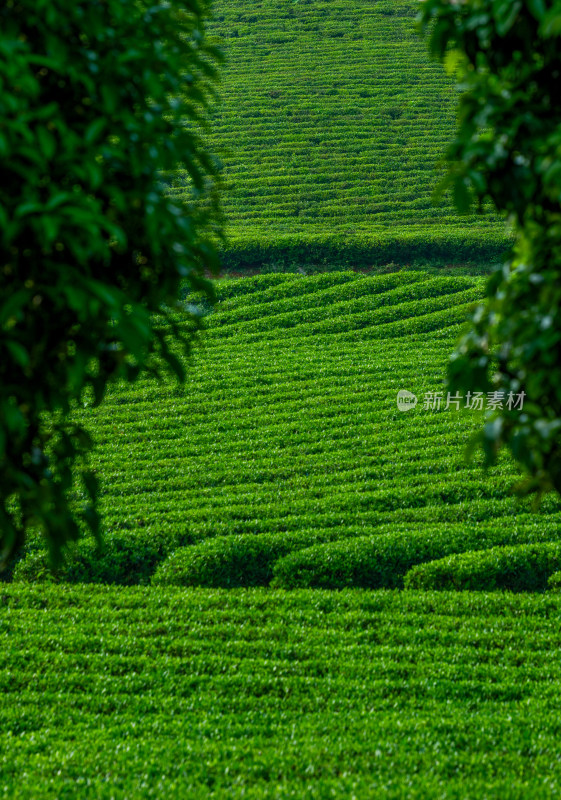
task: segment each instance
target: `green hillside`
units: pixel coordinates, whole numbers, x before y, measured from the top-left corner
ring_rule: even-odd
[[[482,294],[482,278],[436,275],[414,270],[370,276],[346,271],[305,277],[296,274],[266,275],[221,283],[222,301],[206,319],[206,330],[184,388],[144,382],[131,389],[115,388],[101,409],[84,408],[75,416],[91,429],[99,446],[93,462],[101,482],[106,553],[100,560],[92,544],[84,542],[60,579],[74,581],[232,586],[260,585],[340,587],[402,587],[406,573],[414,566],[462,552],[560,539],[561,503],[550,497],[534,515],[529,500],[521,501],[508,492],[519,475],[506,456],[486,477],[478,463],[464,463],[464,446],[482,418],[482,410],[424,409],[426,393],[441,392],[445,363],[469,308]],[[33,545],[14,573],[18,581],[48,577],[44,552]],[[396,398],[399,389],[412,390],[420,401],[408,412],[398,411]],[[556,555],[540,573],[542,584],[556,567]]]
[[[240,268],[263,261],[333,262],[366,265],[394,260],[404,263],[429,257],[455,262],[496,258],[507,242],[503,223],[490,213],[483,217],[458,218],[449,198],[434,207],[430,198],[437,179],[434,168],[454,135],[457,90],[440,65],[430,61],[425,43],[414,30],[419,0],[268,0],[248,5],[244,0],[217,0],[212,30],[228,56],[209,142],[224,163],[224,208],[230,243],[225,265]],[[179,195],[185,192],[181,176],[174,182]]]

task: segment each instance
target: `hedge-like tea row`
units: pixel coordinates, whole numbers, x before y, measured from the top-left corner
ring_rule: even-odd
[[[303,309],[283,314],[272,314],[264,319],[255,319],[248,322],[214,328],[208,333],[215,337],[250,334],[280,329],[293,329],[296,336],[307,335],[338,334],[352,330],[375,327],[391,322],[418,317],[450,307],[450,295],[457,293],[458,297],[454,299],[456,306],[471,301],[481,300],[481,289],[477,285],[462,291],[439,284],[439,279],[434,279],[436,286],[431,280],[419,285],[417,292],[399,290],[386,292],[383,296],[388,295],[387,306],[368,296],[357,300],[334,303],[327,306]],[[413,295],[420,295],[420,299],[405,300]],[[426,295],[421,291],[426,287]]]
[[[493,590],[526,591],[544,591],[548,585],[548,579],[561,569],[561,542],[536,543],[506,547],[495,547],[490,549],[454,555],[414,567],[406,574],[404,583],[406,588],[431,590],[436,589],[472,590],[485,591]]]
[[[479,278],[440,276],[410,270],[371,277],[351,272],[314,275],[261,276],[218,283],[219,302],[207,321],[214,326],[201,335],[202,352],[195,350],[185,387],[140,381],[134,387],[112,387],[102,408],[80,408],[75,417],[91,429],[98,446],[91,463],[100,480],[106,550],[99,555],[90,541],[77,544],[56,581],[147,585],[158,570],[158,580],[221,586],[267,584],[279,559],[299,558],[298,550],[336,546],[356,553],[360,538],[401,549],[393,575],[374,585],[400,585],[405,571],[420,560],[440,557],[460,549],[535,541],[530,499],[519,501],[508,492],[518,476],[511,461],[503,457],[487,477],[476,464],[464,463],[463,448],[482,418],[483,412],[446,410],[444,397],[441,410],[425,409],[425,393],[441,391],[445,364],[467,310],[483,291]],[[46,556],[36,541],[13,571],[17,581],[49,580]],[[534,518],[543,540],[558,539],[561,505],[552,495]],[[419,403],[406,414],[397,410],[396,395],[403,387],[415,392]],[[270,329],[244,334],[242,326],[257,324]],[[293,315],[293,328],[280,327],[278,320]],[[372,310],[346,314],[356,303]],[[354,327],[360,317],[364,327],[336,333],[342,327]],[[449,541],[437,531],[455,530]],[[315,312],[325,318],[305,323]],[[224,329],[232,333],[227,337],[215,336]],[[351,586],[356,580],[350,572],[346,579]]]
[[[275,563],[273,586],[286,589],[305,588],[341,589],[347,587],[375,589],[380,588],[412,588],[436,589],[445,588],[476,588],[488,591],[498,588],[513,588],[509,584],[515,582],[518,575],[524,590],[543,589],[543,574],[532,587],[529,575],[535,575],[539,570],[533,566],[532,557],[535,552],[561,552],[561,541],[543,544],[543,535],[537,525],[508,527],[502,521],[497,524],[427,526],[419,532],[386,533],[323,544],[300,550],[295,549]],[[482,550],[497,545],[509,545],[515,542],[533,542],[525,545]],[[491,562],[494,555],[504,555],[507,560]],[[528,573],[523,576],[526,554],[528,554]],[[494,564],[485,572],[484,563]]]
[[[326,221],[327,232],[313,233],[305,230],[296,238],[282,234],[272,235],[268,229],[256,233],[251,241],[242,235],[238,236],[230,235],[227,247],[221,248],[221,260],[225,270],[241,272],[245,270],[264,267],[316,266],[339,265],[345,268],[367,268],[378,267],[390,262],[401,264],[428,262],[444,264],[470,262],[487,264],[500,261],[514,241],[503,232],[504,223],[497,223],[498,231],[487,227],[479,230],[474,221],[471,235],[465,235],[465,220],[460,231],[453,230],[458,218],[453,216],[447,226],[435,224],[421,227],[413,234],[406,221],[408,213],[401,230],[390,224],[387,230],[347,235],[339,241],[329,241],[329,220]]]
[[[561,591],[561,571],[557,571],[552,574],[548,579],[548,588],[554,591]]]
[[[40,547],[31,549],[27,556],[16,564],[12,574],[12,580],[17,582],[46,583],[84,583],[124,585],[148,584],[156,568],[172,551],[188,542],[188,538],[166,532],[142,531],[124,535],[112,532],[106,536],[100,550],[91,539],[85,539],[72,546],[66,556],[64,563],[53,573],[50,567],[47,551]]]
[[[237,536],[215,537],[200,544],[178,549],[163,562],[153,575],[152,584],[166,586],[201,586],[215,588],[230,588],[246,586],[267,586],[273,577],[273,566],[278,559],[292,551],[308,547],[313,542],[327,538],[338,538],[338,532],[333,529],[327,529],[327,536],[312,532],[299,532],[295,534],[249,534]]]
[[[259,295],[274,287],[281,287],[293,278],[292,274],[282,273],[266,273],[253,276],[236,279],[229,278],[216,280],[214,284],[217,296],[217,300],[225,302],[230,298],[238,298],[243,302],[247,302],[247,295]]]
[[[283,303],[271,303],[267,305],[267,315],[263,318],[263,310],[250,304],[236,308],[234,313],[228,311],[209,317],[207,328],[220,328],[216,335],[244,334],[278,327],[289,328],[298,325],[323,322],[325,325],[316,325],[309,330],[315,332],[333,332],[329,324],[336,320],[360,320],[369,325],[378,325],[396,316],[401,319],[410,316],[416,316],[423,312],[432,299],[458,293],[457,304],[469,299],[480,299],[483,285],[467,278],[440,277],[408,283],[401,281],[397,283],[395,275],[386,278],[362,279],[344,287],[342,291],[316,292],[310,296],[309,304],[300,296]],[[364,293],[358,297],[346,298],[345,288],[353,288],[366,284]],[[386,307],[396,307],[393,311]],[[417,305],[411,305],[415,300]]]
[[[357,526],[348,528],[313,528],[308,531],[218,536],[197,544],[175,550],[158,568],[151,580],[154,585],[200,586],[216,588],[270,585],[284,589],[307,588],[340,589],[347,587],[370,588],[403,588],[405,574],[416,564],[441,558],[445,555],[518,542],[544,543],[541,527],[532,519],[525,524],[518,521],[508,529],[502,521],[474,524],[467,530],[465,525],[446,524],[425,526],[422,531],[411,532],[411,525],[400,523],[372,527],[367,538],[364,529]]]
[[[398,287],[403,292],[408,285],[428,284],[428,277],[421,271],[398,272],[386,275],[362,276],[352,272],[343,272],[310,276],[306,281],[296,278],[271,291],[262,291],[248,299],[242,295],[218,306],[219,313],[207,320],[207,325],[222,325],[252,320],[260,317],[280,314],[305,307],[306,295],[310,295],[309,300],[309,307],[318,308],[328,307],[335,303],[363,299],[381,294],[384,299],[389,291]],[[465,277],[462,289],[473,285],[473,281]],[[350,279],[334,281],[335,277],[345,278],[350,275]],[[268,303],[265,310],[263,303]]]

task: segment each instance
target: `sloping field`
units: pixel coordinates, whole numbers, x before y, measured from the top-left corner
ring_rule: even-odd
[[[430,198],[437,179],[435,169],[454,133],[458,92],[441,66],[428,59],[426,43],[414,30],[419,0],[272,0],[250,4],[243,0],[217,0],[212,32],[220,40],[227,57],[220,91],[221,101],[214,116],[209,145],[224,161],[224,209],[230,242],[224,263],[237,268],[266,261],[365,264],[437,258],[457,262],[495,259],[507,243],[503,223],[490,213],[483,217],[458,218],[448,197],[435,207]],[[180,196],[186,192],[182,176],[175,177],[174,191]]]
[[[480,798],[506,800],[559,797],[560,594],[542,592],[561,565],[560,502],[550,497],[537,513],[508,493],[517,471],[505,457],[486,478],[477,464],[465,464],[462,449],[484,412],[424,409],[424,395],[440,391],[444,365],[468,309],[482,293],[482,279],[405,271],[374,276],[344,271],[318,275],[272,274],[220,283],[221,304],[207,318],[202,350],[197,350],[184,390],[174,384],[115,387],[101,409],[82,408],[77,416],[91,427],[99,444],[94,462],[101,481],[106,547],[100,556],[87,540],[76,549],[53,585],[39,541],[32,541],[11,582],[0,586],[0,799],[178,797],[205,798]],[[535,593],[403,591],[403,587],[535,589]],[[402,413],[395,404],[398,389],[408,389],[420,398],[416,407]]]
[[[144,383],[130,389],[115,388],[101,409],[82,408],[77,417],[91,428],[99,447],[93,461],[101,482],[106,551],[99,559],[91,542],[82,543],[60,580],[120,583],[156,583],[220,587],[273,585],[288,587],[403,587],[406,574],[417,565],[461,553],[508,546],[560,541],[561,503],[551,496],[534,515],[529,500],[521,501],[508,492],[520,475],[506,456],[486,477],[478,464],[464,461],[464,447],[481,420],[483,411],[448,408],[425,408],[425,395],[441,392],[445,363],[469,308],[482,294],[482,278],[437,276],[414,270],[373,276],[345,271],[306,277],[292,274],[270,275],[223,282],[217,311],[207,317],[202,351],[197,351],[185,388]],[[47,578],[44,554],[35,542],[15,571],[16,580]],[[549,574],[561,567],[557,550],[539,568],[534,582],[513,588],[543,588]],[[420,399],[415,409],[399,412],[395,399],[400,388],[412,391]]]
[[[509,596],[441,593],[225,591],[103,587],[0,587],[0,798],[13,799],[178,797],[201,798],[388,798],[416,800],[431,798],[541,799],[558,797],[561,786],[559,755],[561,670],[559,622],[560,596]]]

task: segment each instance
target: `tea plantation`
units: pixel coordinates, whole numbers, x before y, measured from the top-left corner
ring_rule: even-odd
[[[97,445],[91,461],[100,483],[104,549],[85,537],[53,575],[41,536],[31,534],[24,551],[0,581],[0,798],[241,798],[543,799],[560,797],[561,673],[561,501],[550,495],[537,510],[511,491],[522,475],[505,453],[486,475],[479,456],[466,461],[466,445],[480,425],[491,398],[446,398],[443,381],[445,365],[470,310],[484,296],[484,274],[509,243],[509,233],[489,208],[480,217],[457,217],[450,196],[431,204],[437,164],[454,132],[457,92],[450,77],[429,59],[414,29],[417,0],[217,0],[212,29],[228,56],[208,143],[224,162],[225,269],[241,276],[217,281],[218,303],[206,313],[183,388],[170,380],[113,386],[101,408],[87,400],[72,415],[92,433]],[[170,193],[187,197],[185,175],[167,175]],[[416,395],[405,411],[396,401],[401,389]]]
[[[58,586],[39,589],[0,586],[0,796],[4,798],[113,798],[158,797],[229,798],[497,798],[558,798],[561,784],[559,694],[561,680],[560,596],[448,593],[213,590]]]
[[[534,514],[529,500],[520,501],[509,492],[520,476],[507,457],[485,476],[478,463],[465,463],[464,449],[485,410],[457,408],[443,397],[439,408],[428,408],[424,398],[441,393],[445,363],[469,308],[482,296],[482,277],[435,274],[420,269],[373,275],[344,271],[306,276],[288,273],[224,281],[219,288],[222,300],[206,318],[202,349],[196,351],[185,388],[144,382],[131,389],[115,389],[100,409],[83,408],[75,416],[90,426],[99,444],[94,463],[101,486],[106,550],[100,557],[89,540],[79,545],[58,577],[58,581],[220,587],[272,586],[287,588],[402,588],[408,572],[419,564],[491,548],[560,542],[561,502],[552,497]],[[24,559],[14,567],[15,581],[51,580],[46,555],[38,542],[33,540]],[[557,548],[546,563],[526,576],[515,568],[504,586],[515,590],[545,588],[549,575],[561,568]],[[419,398],[415,409],[398,411],[396,397],[405,388]]]

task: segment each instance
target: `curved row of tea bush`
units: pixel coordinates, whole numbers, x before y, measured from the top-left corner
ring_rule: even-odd
[[[297,277],[283,283],[269,291],[265,290],[248,297],[244,295],[227,300],[222,301],[219,307],[220,313],[207,319],[207,326],[220,326],[262,318],[265,310],[268,317],[305,308],[305,295],[311,295],[308,309],[323,309],[345,301],[377,299],[376,295],[382,293],[386,300],[388,291],[397,288],[404,293],[409,286],[411,292],[420,283],[425,286],[429,280],[429,276],[420,271],[398,272],[385,275],[362,276],[352,272],[343,271],[334,274],[322,274],[311,276],[304,282]],[[458,286],[466,289],[474,284],[469,278],[463,277],[464,284],[459,280]],[[337,282],[332,279],[336,276],[341,279]],[[263,309],[263,303],[267,303],[267,308]]]
[[[531,591],[545,590],[548,578],[561,567],[561,535],[557,541],[544,542],[541,527],[532,522],[528,527],[518,526],[513,530],[506,530],[503,523],[489,525],[483,524],[467,529],[463,526],[427,526],[422,532],[378,535],[314,546],[307,549],[296,550],[277,560],[273,568],[273,586],[286,589],[303,588],[339,589],[347,587],[369,588],[456,589]]]
[[[350,587],[374,589],[404,587],[413,588],[433,589],[475,588],[482,589],[509,588],[513,590],[543,590],[556,562],[552,560],[542,571],[542,579],[535,584],[520,575],[525,554],[529,555],[528,568],[532,574],[531,557],[537,547],[556,554],[561,546],[561,541],[544,544],[540,525],[533,521],[508,529],[500,522],[475,524],[466,532],[466,526],[452,524],[428,525],[413,534],[409,525],[381,525],[370,530],[368,536],[358,529],[320,528],[295,533],[251,534],[213,538],[202,543],[177,549],[157,569],[152,579],[153,585],[203,586],[207,587],[266,586],[289,589],[304,588],[339,589]],[[515,553],[519,560],[506,563],[503,584],[497,576],[496,569],[478,576],[473,572],[474,587],[467,585],[471,568],[490,552],[509,555]],[[465,566],[465,583],[433,579],[432,564],[451,564],[453,560],[435,561],[456,552],[464,554],[454,562]],[[533,542],[513,548],[495,548],[491,551],[479,549],[512,543]],[[486,574],[495,575],[496,579],[485,581]],[[410,569],[417,564],[423,564],[417,571]]]
[[[444,589],[489,591],[497,589],[515,591],[544,591],[548,586],[548,582],[561,568],[561,541],[528,544],[506,547],[496,547],[484,550],[453,555],[414,567],[405,577],[405,587],[412,589]]]
[[[442,303],[450,304],[450,295],[457,294],[455,305],[481,298],[482,285],[465,278],[442,277],[415,282],[411,285],[399,285],[394,289],[388,288],[390,281],[378,282],[374,277],[368,284],[372,290],[361,297],[350,300],[342,299],[337,301],[332,295],[326,303],[322,292],[319,298],[315,292],[310,298],[310,304],[307,308],[300,297],[292,299],[290,311],[279,311],[278,304],[268,303],[266,318],[261,316],[246,321],[244,311],[249,317],[253,314],[257,317],[258,308],[249,309],[245,306],[236,309],[236,314],[223,313],[209,317],[208,326],[215,336],[240,335],[279,328],[291,328],[305,324],[310,326],[306,331],[314,334],[343,332],[350,329],[370,326],[440,310]],[[357,284],[364,284],[368,279],[364,279]],[[380,283],[384,287],[380,292]]]
[[[134,387],[111,389],[105,407],[80,409],[75,415],[92,430],[99,447],[91,462],[100,480],[105,546],[100,554],[89,540],[75,545],[65,566],[53,577],[39,539],[32,540],[23,559],[14,568],[14,580],[132,584],[153,582],[219,586],[268,585],[273,578],[290,584],[280,564],[298,564],[313,551],[314,573],[308,569],[309,585],[401,586],[406,571],[418,563],[464,550],[558,539],[561,509],[555,497],[546,499],[539,513],[531,517],[531,501],[515,499],[508,491],[518,475],[506,457],[486,477],[477,464],[464,463],[463,448],[483,416],[481,411],[457,412],[443,401],[440,410],[424,408],[425,393],[440,391],[444,365],[460,328],[450,322],[466,316],[466,291],[475,299],[482,290],[480,279],[406,271],[369,277],[354,272],[317,275],[260,276],[218,283],[219,302],[207,322],[213,326],[201,337],[202,353],[195,352],[185,388],[140,382]],[[306,314],[331,312],[336,327],[352,318],[340,309],[353,302],[371,304],[374,313],[391,311],[398,319],[343,333],[313,333]],[[420,399],[416,408],[404,414],[396,409],[396,395],[400,388],[412,389]],[[290,329],[277,324],[289,308],[297,323]],[[251,336],[241,330],[245,323],[271,328]],[[423,313],[434,299],[443,304],[442,310]],[[232,332],[226,339],[213,335],[224,329]],[[336,559],[322,553],[346,553]]]

